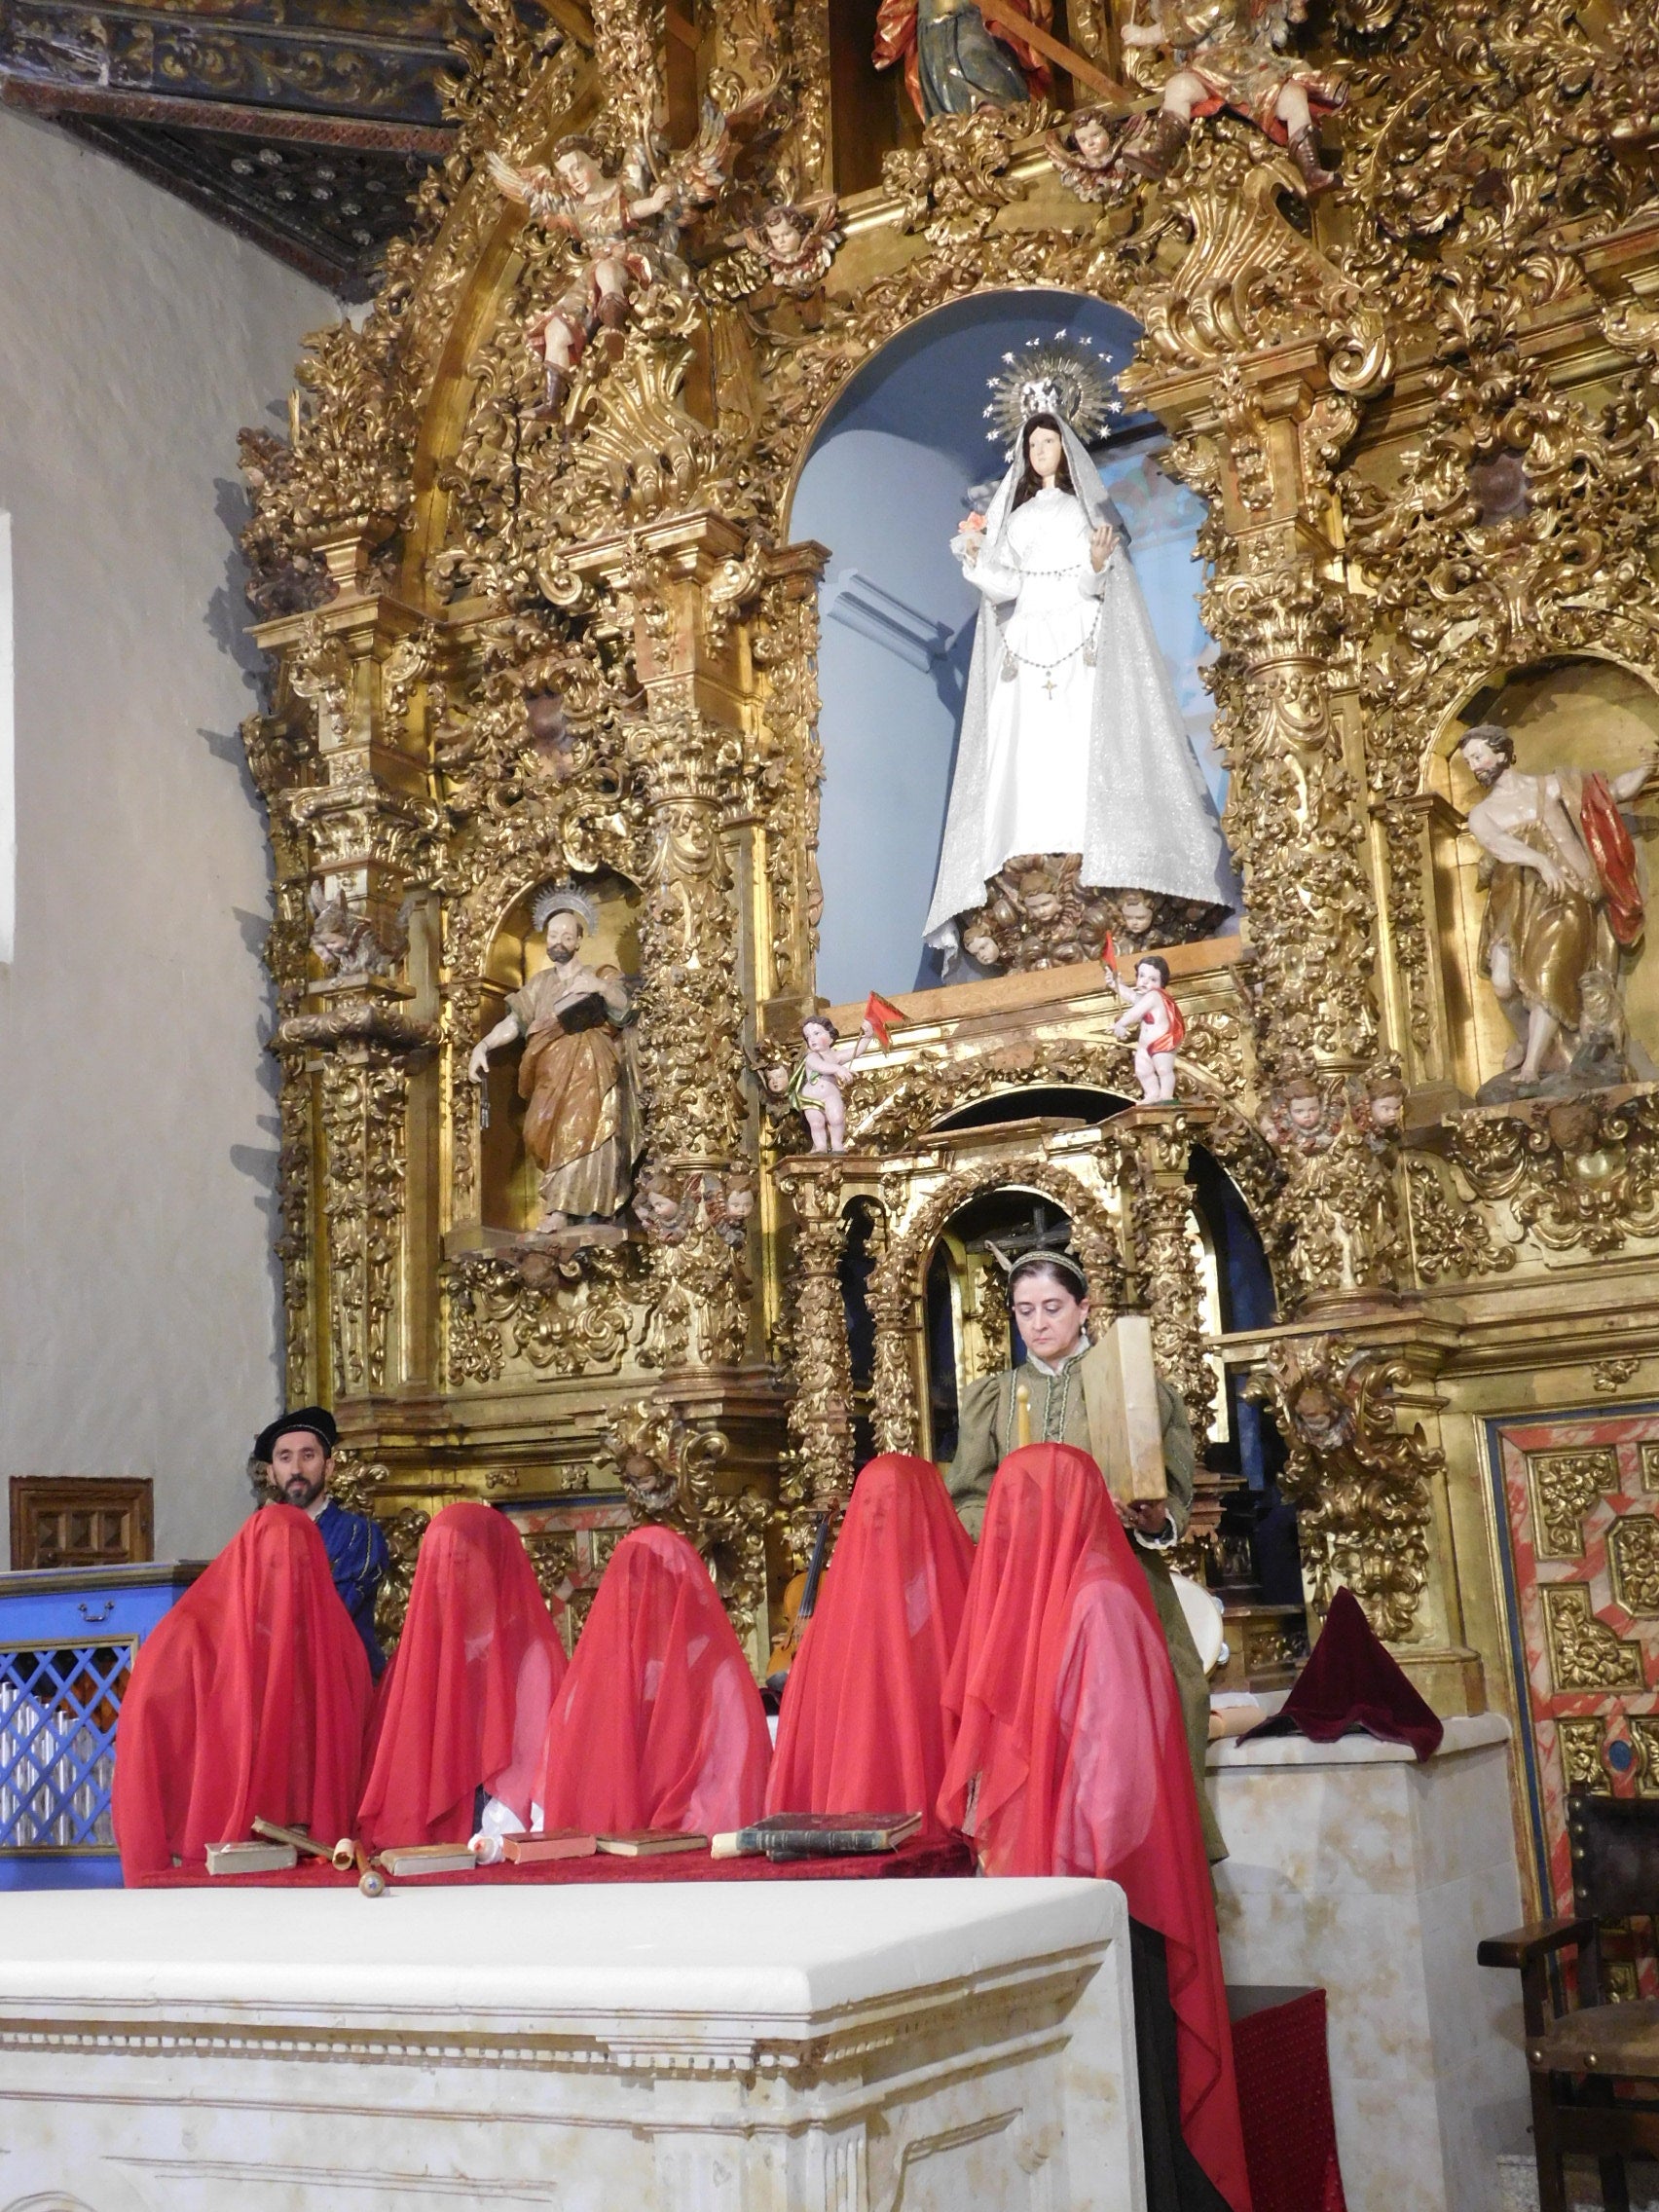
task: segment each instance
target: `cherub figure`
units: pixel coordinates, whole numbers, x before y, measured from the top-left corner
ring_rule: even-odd
[[[1175,1055],[1185,1037],[1185,1022],[1168,988],[1171,970],[1161,955],[1145,954],[1137,960],[1133,991],[1109,969],[1125,1010],[1114,1023],[1114,1033],[1123,1040],[1137,1025],[1139,1032],[1134,1053],[1134,1064],[1145,1103],[1167,1103],[1175,1096]]]
[[[858,1038],[849,1044],[840,1042],[834,1027],[824,1015],[811,1015],[800,1026],[806,1049],[797,1060],[789,1080],[788,1103],[805,1116],[815,1153],[840,1153],[846,1149],[844,1088],[855,1061],[875,1033],[873,1024],[866,1016]]]
[[[1168,50],[1177,65],[1164,83],[1155,132],[1124,153],[1124,163],[1153,180],[1166,176],[1190,138],[1193,121],[1228,108],[1252,123],[1277,144],[1287,145],[1309,196],[1330,189],[1338,178],[1320,163],[1314,116],[1346,105],[1346,88],[1285,53],[1294,29],[1307,19],[1308,0],[1154,0],[1158,18],[1152,23],[1126,23],[1120,34],[1125,47]]]
[[[1277,1152],[1295,1151],[1310,1159],[1328,1152],[1336,1140],[1345,1116],[1340,1094],[1323,1089],[1310,1075],[1293,1075],[1271,1094],[1263,1113],[1262,1131]]]
[[[805,298],[822,284],[842,240],[838,202],[833,195],[826,195],[803,204],[778,202],[766,207],[755,221],[736,234],[735,241],[747,247],[763,267],[768,280],[783,292]]]
[[[658,176],[648,148],[639,147],[621,176],[610,173],[595,141],[581,134],[567,135],[555,148],[551,168],[538,165],[518,170],[492,151],[486,156],[490,174],[503,196],[526,207],[535,221],[574,240],[581,261],[564,294],[526,325],[526,341],[545,365],[548,389],[536,420],[557,420],[572,377],[596,329],[622,330],[637,297],[678,263],[666,232],[689,209],[713,205],[723,186],[734,142],[728,116],[705,100],[700,138]]]
[[[1073,111],[1061,127],[1045,134],[1044,147],[1058,176],[1081,201],[1101,204],[1117,197],[1130,182],[1124,173],[1124,158],[1128,145],[1145,130],[1144,118],[1136,119],[1127,130],[1122,118],[1114,119],[1100,109],[1088,108]]]
[[[1368,1071],[1350,1089],[1354,1122],[1372,1152],[1382,1159],[1390,1157],[1402,1134],[1407,1088],[1397,1068],[1385,1062]]]

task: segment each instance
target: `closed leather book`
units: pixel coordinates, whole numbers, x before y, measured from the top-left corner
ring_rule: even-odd
[[[707,1849],[710,1839],[702,1834],[661,1830],[649,1830],[626,1834],[603,1835],[596,1838],[599,1853],[626,1857],[644,1857]]]

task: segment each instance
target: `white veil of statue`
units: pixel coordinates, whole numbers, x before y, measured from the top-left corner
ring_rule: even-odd
[[[1061,662],[1021,652],[1021,602],[1045,593],[1055,617],[1033,636],[1065,638],[1067,609],[1049,581],[1061,571],[1023,568],[1012,536],[1033,532],[1035,502],[1014,503],[1024,465],[1023,436],[990,504],[977,563],[981,596],[939,867],[924,933],[931,947],[957,949],[956,918],[983,904],[989,880],[1018,851],[1081,851],[1084,885],[1141,890],[1226,906],[1230,902],[1227,863],[1217,816],[1197,759],[1126,546],[1126,533],[1085,444],[1046,397],[1041,408],[1059,424],[1071,483],[1088,531],[1108,523],[1118,537],[1098,578],[1084,575],[1087,548],[1069,581],[1071,628],[1079,641]],[[1022,777],[1053,796],[1048,812],[1068,827],[1062,843],[1011,843],[1022,827],[1009,794]],[[1068,722],[1057,755],[1052,735],[1022,744],[1021,717],[1030,732],[1046,713],[1038,694],[1059,676]],[[1014,596],[991,596],[997,576]]]

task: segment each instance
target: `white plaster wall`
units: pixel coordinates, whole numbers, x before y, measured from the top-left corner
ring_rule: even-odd
[[[276,1297],[269,1244],[276,1126],[265,1041],[271,1015],[260,949],[269,909],[265,827],[240,756],[237,725],[255,703],[235,549],[237,431],[285,396],[303,334],[339,313],[329,295],[126,170],[40,123],[0,109],[0,510],[10,512],[16,630],[17,910],[14,958],[0,967],[0,1473],[137,1474],[155,1478],[158,1557],[211,1553],[244,1515],[247,1440],[277,1401]]]

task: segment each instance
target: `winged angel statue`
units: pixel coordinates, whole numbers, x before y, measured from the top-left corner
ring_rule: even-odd
[[[534,220],[572,240],[575,258],[568,285],[553,305],[535,315],[526,326],[526,342],[545,366],[548,387],[537,420],[557,421],[589,341],[597,330],[620,330],[626,325],[638,296],[665,276],[686,285],[690,276],[678,251],[680,227],[690,215],[715,204],[726,185],[743,129],[756,122],[772,97],[769,90],[752,95],[729,113],[705,100],[698,138],[688,149],[668,159],[645,141],[635,145],[618,173],[612,173],[595,140],[580,134],[566,136],[554,149],[551,165],[515,167],[493,151],[486,157],[491,176],[503,196],[526,208]]]

